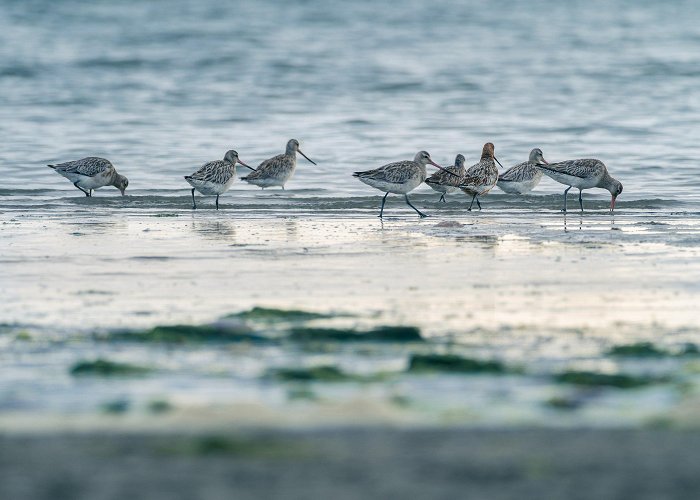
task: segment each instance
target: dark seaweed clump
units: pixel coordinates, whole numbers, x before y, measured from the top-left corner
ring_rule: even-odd
[[[652,342],[641,342],[632,344],[615,346],[608,351],[608,354],[612,356],[629,357],[661,357],[671,354],[664,350],[657,348]]]
[[[316,367],[294,368],[288,368],[278,369],[271,372],[272,376],[279,380],[291,382],[312,382],[316,381],[329,382],[340,382],[354,380],[357,378],[343,372],[339,369],[333,366],[314,366]]]
[[[230,326],[224,325],[168,325],[166,326],[157,326],[149,330],[138,332],[122,332],[114,333],[109,336],[110,340],[162,343],[214,342],[250,342],[261,343],[270,341],[266,337],[252,333],[250,329],[241,325]]]
[[[601,386],[621,388],[625,389],[642,387],[661,380],[656,380],[649,377],[635,376],[624,374],[608,374],[584,371],[566,371],[555,376],[555,381],[563,383],[586,386]]]
[[[681,356],[700,356],[700,349],[696,344],[690,343],[685,343],[680,353]]]
[[[700,351],[696,345],[692,343],[687,343],[677,352],[673,352],[656,347],[652,342],[640,342],[632,344],[615,346],[608,351],[608,354],[612,356],[625,357],[651,358],[656,357],[672,357],[695,356],[700,355]]]
[[[98,359],[91,361],[81,361],[74,364],[70,369],[70,373],[75,376],[91,375],[92,376],[133,376],[147,374],[151,369],[144,367],[130,364],[113,362],[105,359]]]
[[[249,310],[228,315],[224,318],[237,318],[245,320],[269,323],[282,322],[301,322],[319,319],[326,319],[332,317],[331,315],[300,310],[287,310],[271,308],[255,307]]]
[[[423,339],[418,328],[411,326],[382,326],[371,330],[361,331],[350,329],[316,328],[293,328],[290,332],[289,337],[291,340],[304,342],[317,341],[346,342],[421,342]]]
[[[480,360],[462,357],[455,355],[429,354],[425,355],[414,354],[410,358],[408,371],[413,372],[436,371],[466,373],[504,373],[508,370],[501,362],[492,360]]]

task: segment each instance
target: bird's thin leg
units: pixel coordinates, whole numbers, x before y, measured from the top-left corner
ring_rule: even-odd
[[[216,210],[219,210],[219,196],[217,193],[216,200]]]
[[[428,217],[428,216],[420,211],[414,206],[411,204],[407,195],[406,193],[405,198],[405,200],[407,204],[417,212],[421,218]]]
[[[93,195],[93,189],[90,189],[89,192],[89,196],[92,197]]]
[[[386,199],[389,193],[387,192],[384,197],[383,197],[380,211],[379,218],[382,218],[383,216],[383,211]]]
[[[439,201],[443,201],[441,202],[446,203],[445,195],[443,194],[442,194],[439,200]]]
[[[195,190],[194,187],[191,191],[192,198],[193,204],[192,210],[193,208],[193,210],[197,208],[196,206],[195,197]]]
[[[88,192],[83,189],[79,186],[78,185],[77,181],[75,184],[74,182],[74,186],[81,191],[88,197],[90,196]]]
[[[482,208],[479,201],[478,197],[476,197],[476,201],[480,212],[482,209]]]
[[[472,209],[473,204],[475,199],[476,199],[476,195],[474,195],[470,204],[468,208],[468,211],[471,211]]]
[[[571,187],[570,185],[564,192],[564,207],[562,211],[565,212],[567,211],[567,195],[568,191],[572,188]]]
[[[579,200],[581,211],[582,212],[584,211],[583,207],[582,198],[582,190],[579,190]]]

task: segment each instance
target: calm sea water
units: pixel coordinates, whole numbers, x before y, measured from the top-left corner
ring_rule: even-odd
[[[437,1],[334,2],[307,0],[293,4],[260,0],[225,4],[214,0],[153,2],[5,1],[0,10],[0,189],[54,188],[67,191],[73,188],[43,165],[90,155],[108,156],[130,180],[132,195],[160,189],[189,189],[181,177],[206,161],[220,158],[228,148],[237,148],[243,160],[254,164],[281,151],[289,137],[301,139],[304,152],[319,163],[318,168],[301,160],[296,176],[287,188],[334,196],[373,194],[372,190],[348,176],[354,170],[412,157],[419,148],[429,150],[438,163],[451,164],[457,152],[476,162],[484,141],[495,142],[497,155],[506,167],[526,159],[530,148],[541,147],[550,161],[582,157],[599,157],[626,186],[621,201],[659,198],[686,202],[697,201],[699,142],[692,139],[700,134],[700,4],[695,1],[494,1]],[[545,180],[539,190],[552,193],[561,189],[553,181]],[[237,185],[236,190],[258,190]]]

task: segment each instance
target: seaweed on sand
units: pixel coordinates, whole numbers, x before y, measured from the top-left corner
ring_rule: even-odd
[[[637,376],[619,373],[615,374],[609,374],[586,371],[565,371],[555,376],[556,382],[586,386],[602,386],[620,388],[625,389],[643,387],[657,382],[661,382],[661,380],[643,376]]]
[[[249,328],[242,325],[213,324],[215,325],[169,325],[157,326],[149,330],[134,332],[116,332],[109,335],[108,340],[161,343],[217,342],[247,342],[262,343],[271,341],[266,337],[253,333]]]
[[[255,307],[249,310],[227,315],[225,318],[240,318],[238,319],[267,323],[290,322],[302,322],[320,319],[326,319],[334,317],[333,315],[319,313],[301,310],[289,310],[273,308]]]
[[[312,382],[316,381],[327,382],[340,382],[356,380],[358,378],[351,375],[346,374],[339,369],[333,366],[313,366],[315,367],[292,368],[282,368],[271,371],[270,375],[275,378],[282,381],[299,382]]]
[[[418,328],[411,326],[382,326],[370,330],[362,331],[351,329],[319,328],[293,328],[290,332],[289,339],[302,342],[317,341],[346,342],[421,342],[423,339]]]
[[[104,359],[98,359],[90,361],[80,361],[74,364],[70,370],[71,375],[78,376],[135,376],[144,375],[152,370],[146,367],[131,364],[114,362]]]
[[[498,361],[492,360],[481,360],[469,358],[448,354],[415,354],[410,357],[408,372],[419,372],[434,371],[464,373],[505,373],[509,371],[505,365]]]
[[[608,351],[608,355],[622,357],[661,357],[671,355],[667,351],[657,348],[652,342],[641,342],[637,343],[614,346]]]

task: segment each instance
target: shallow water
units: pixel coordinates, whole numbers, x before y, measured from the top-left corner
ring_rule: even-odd
[[[641,359],[617,359],[606,353],[612,346],[648,341],[674,354],[687,343],[700,344],[700,325],[697,319],[700,221],[695,166],[700,146],[690,139],[698,128],[699,6],[694,2],[568,2],[491,3],[401,2],[334,4],[310,0],[284,9],[271,2],[248,2],[229,10],[213,2],[101,3],[6,2],[0,12],[0,131],[6,140],[0,151],[0,292],[0,421],[4,426],[94,424],[119,407],[134,425],[223,421],[310,424],[364,419],[424,424],[635,425],[664,419],[681,422],[697,408],[698,359],[673,355]],[[497,155],[505,166],[524,160],[532,147],[541,147],[549,161],[580,157],[599,157],[626,187],[612,216],[607,192],[585,192],[586,213],[561,214],[561,186],[545,178],[532,196],[514,197],[496,191],[483,199],[483,212],[465,212],[466,198],[454,193],[444,206],[426,185],[412,195],[415,204],[433,216],[421,221],[396,196],[389,199],[384,223],[375,218],[381,195],[350,177],[349,173],[428,150],[439,163],[448,165],[458,152],[475,162],[485,141],[495,142]],[[136,330],[164,324],[206,324],[257,306],[331,313],[311,325],[364,329],[382,325],[415,325],[428,341],[420,345],[186,344],[115,343],[98,338],[119,329]],[[292,135],[319,167],[300,161],[286,192],[236,184],[214,212],[212,198],[202,198],[197,212],[190,211],[189,187],[181,177],[233,147],[251,165],[279,152]],[[90,155],[108,156],[131,181],[126,198],[106,187],[89,200],[43,165]],[[442,352],[507,363],[508,375],[405,373],[412,354]],[[567,369],[657,377],[659,382],[634,390],[561,384],[553,378]],[[366,381],[292,384],[269,378],[272,368],[332,365]],[[139,378],[71,377],[75,362],[100,358],[146,366],[154,371]],[[246,325],[261,335],[284,335],[288,326]],[[153,415],[148,405],[163,400],[173,407],[166,415]]]
[[[182,178],[204,162],[222,157],[227,149],[236,148],[244,161],[254,164],[282,151],[288,138],[299,138],[306,153],[320,164],[316,168],[302,160],[290,190],[309,189],[328,195],[368,195],[372,190],[348,176],[353,171],[413,156],[418,149],[428,149],[439,164],[450,164],[462,152],[470,163],[477,161],[484,142],[495,142],[498,158],[507,166],[525,160],[530,149],[540,146],[550,162],[579,157],[599,157],[626,186],[621,201],[658,198],[697,203],[698,179],[695,170],[700,146],[689,138],[697,132],[700,97],[698,87],[700,6],[694,1],[653,2],[555,1],[441,2],[407,1],[333,3],[311,0],[284,7],[272,1],[237,2],[235,9],[215,2],[36,2],[6,1],[0,15],[0,133],[7,139],[0,153],[2,188],[72,188],[65,180],[48,174],[43,165],[90,155],[107,156],[131,179],[132,189],[188,189]],[[544,192],[561,191],[552,180],[541,183]]]

